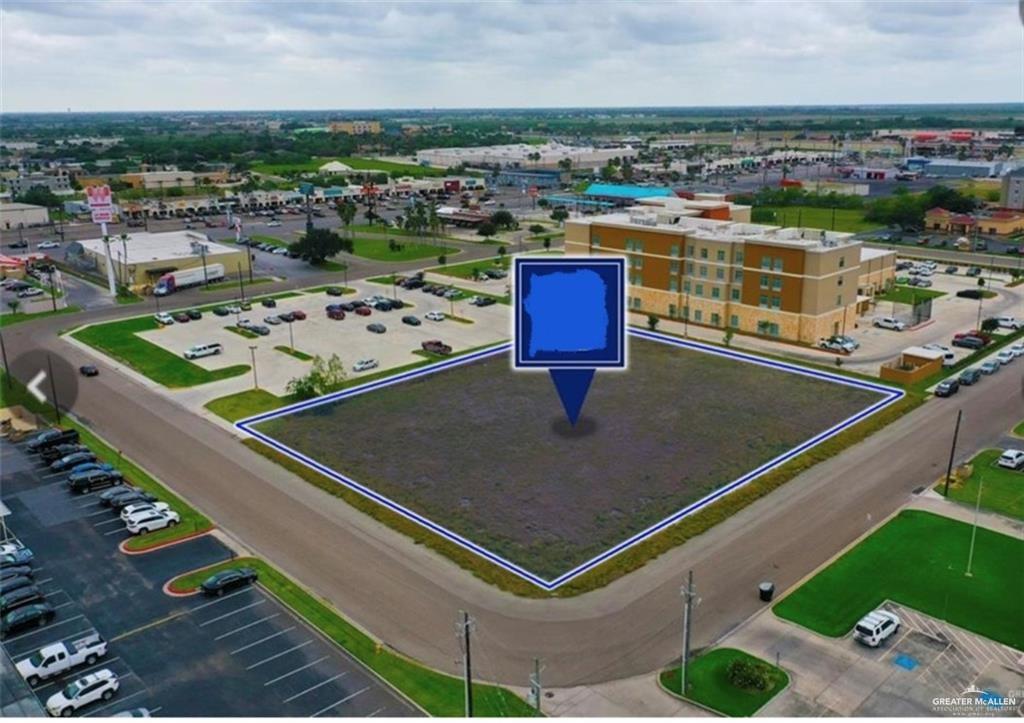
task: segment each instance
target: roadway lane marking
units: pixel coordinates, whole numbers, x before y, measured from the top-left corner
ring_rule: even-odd
[[[86,617],[82,614],[48,625],[42,628],[19,635],[12,638],[8,638],[2,641],[4,645],[43,632],[47,632],[53,628],[84,617]]]
[[[314,642],[310,639],[300,644],[246,667],[246,671],[254,669],[264,664],[300,649]]]
[[[230,655],[235,655],[262,643],[285,634],[295,629],[295,625],[282,630],[255,641],[230,652]]]
[[[370,687],[368,686],[360,690],[312,714],[310,717],[316,717],[354,698],[370,689]]]
[[[287,678],[297,673],[314,666],[328,659],[330,656],[324,656],[318,659],[270,680],[264,683],[264,688]]]
[[[199,623],[199,627],[204,627],[237,614],[248,609],[255,607],[264,603],[266,599],[259,599],[259,600],[211,619]]]
[[[284,703],[290,702],[302,696],[334,681],[346,675],[347,675],[347,670],[312,686],[291,696],[282,701]]]
[[[275,613],[264,618],[262,618],[220,635],[214,638],[215,642],[221,640],[244,630],[270,620],[279,616],[279,613]]]
[[[112,702],[84,714],[80,717],[89,717],[108,709],[125,701],[148,692],[146,688],[139,690],[134,693],[118,698]]]

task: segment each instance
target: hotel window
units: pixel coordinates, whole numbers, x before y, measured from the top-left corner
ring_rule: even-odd
[[[717,268],[716,269],[716,278],[720,280],[724,280],[725,276],[725,269],[719,267]]]
[[[773,258],[773,269],[778,272],[783,272],[783,258]]]
[[[694,292],[696,296],[701,297],[703,296],[703,288],[704,290],[703,284],[696,284],[695,286],[695,290]]]
[[[684,306],[682,310],[682,318],[687,319],[689,319],[690,315],[690,310],[688,306]]]
[[[838,264],[839,268],[841,268],[845,267],[845,258],[846,257],[842,256],[839,258],[839,262]]]
[[[643,269],[643,257],[635,256],[631,256],[629,260],[631,268],[639,269]]]
[[[741,297],[740,289],[734,287],[731,291],[731,299],[735,301],[739,301]]]
[[[771,299],[771,307],[776,310],[781,309],[781,298],[774,295]]]
[[[760,275],[760,288],[765,289],[770,288],[770,278],[766,275]]]
[[[693,275],[694,271],[694,264],[691,262],[687,262],[686,265],[686,273],[690,275]]]
[[[714,326],[720,326],[720,317],[718,313],[711,313],[711,324]]]
[[[680,248],[678,244],[673,244],[670,248],[670,255],[673,257],[678,257],[679,255]]]
[[[719,299],[721,295],[721,291],[719,287],[711,287],[711,297],[714,299]]]
[[[674,274],[678,274],[680,269],[680,265],[679,261],[674,260],[670,262],[670,273]]]
[[[742,250],[737,250],[735,253],[735,262],[741,265],[744,259],[744,254]]]
[[[776,291],[781,291],[783,283],[782,279],[778,277],[773,277],[771,280],[771,288]]]
[[[759,296],[759,307],[765,308],[769,308],[769,297],[763,294]]]
[[[739,328],[739,317],[736,315],[730,315],[730,326],[733,328]]]
[[[733,280],[740,283],[743,279],[743,271],[739,269],[735,269],[733,273]]]
[[[837,307],[841,307],[843,305],[842,301],[842,297],[841,295],[837,295],[836,300],[836,305]]]
[[[674,319],[677,315],[677,308],[675,304],[670,304],[669,307],[669,316]]]
[[[709,258],[708,257],[708,250],[705,246],[700,249],[700,258],[705,259]]]
[[[718,250],[716,254],[717,261],[722,262],[726,261],[726,255],[724,250]]]
[[[600,235],[596,233],[592,233],[592,245],[595,246],[600,246],[601,244]]]
[[[697,323],[702,321],[702,311],[698,309],[694,311],[694,319]]]
[[[761,269],[770,270],[772,261],[771,257],[767,256],[762,256],[760,266]]]
[[[685,293],[689,293],[691,289],[691,284],[689,280],[684,279],[683,284],[683,290]]]
[[[699,276],[702,278],[707,278],[708,274],[707,272],[708,270],[706,266],[700,266],[699,269]]]
[[[687,245],[686,250],[686,254],[689,258],[694,256],[695,249],[694,245]]]
[[[643,282],[642,275],[640,274],[630,274],[630,284],[636,286],[642,286]]]
[[[678,292],[678,279],[674,276],[669,277],[669,291],[674,292]]]
[[[634,309],[640,309],[641,307],[641,299],[638,297],[634,297],[632,300],[632,305]]]

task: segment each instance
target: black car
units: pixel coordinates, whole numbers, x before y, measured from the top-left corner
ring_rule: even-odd
[[[124,495],[139,493],[144,492],[140,488],[129,485],[125,485],[118,488],[112,489],[102,493],[98,496],[101,503],[109,507],[114,498]]]
[[[249,331],[261,336],[269,335],[270,331],[269,327],[262,325],[257,325],[249,327]]]
[[[383,312],[389,312],[393,309],[392,303],[388,300],[381,300],[376,302],[373,306],[375,310]]]
[[[410,290],[424,287],[426,282],[421,279],[417,278],[407,279],[404,285],[405,288]]]
[[[35,585],[26,587],[20,588],[0,596],[0,615],[5,615],[12,610],[22,606],[46,601],[40,590]]]
[[[392,309],[401,309],[406,305],[401,300],[397,299],[391,299],[390,304]]]
[[[489,297],[480,297],[477,302],[476,305],[480,307],[490,306],[496,303],[496,299]]]
[[[356,308],[353,303],[349,302],[345,302],[335,305],[343,311],[348,312],[353,312]]]
[[[278,315],[278,317],[282,322],[289,323],[295,321],[295,315],[291,312],[286,312]]]
[[[67,481],[67,485],[71,491],[82,494],[104,488],[121,485],[124,481],[120,472],[116,470],[95,469],[71,475]]]
[[[228,316],[230,312],[229,312],[227,308],[222,306],[218,306],[213,309],[213,314],[217,316]]]
[[[79,439],[79,434],[77,430],[71,429],[66,430],[58,429],[50,429],[39,433],[29,440],[27,444],[28,451],[39,452],[48,447],[66,443],[77,443]]]
[[[98,376],[99,372],[98,368],[93,365],[82,365],[79,369],[81,375],[87,377],[93,377]]]
[[[171,315],[175,322],[180,323],[187,323],[192,319],[187,313],[183,312],[178,312]]]
[[[32,567],[26,564],[14,565],[0,567],[0,582],[14,577],[26,577],[31,578],[34,574]]]
[[[40,459],[44,462],[48,464],[69,455],[81,452],[89,452],[88,447],[80,444],[61,444],[44,449],[40,454]]]
[[[432,293],[437,288],[437,285],[431,283],[427,283],[420,287],[421,292],[426,293]]]
[[[154,502],[158,500],[155,496],[147,492],[139,490],[126,494],[113,497],[108,505],[114,509],[119,510],[131,504]]]
[[[352,309],[353,310],[367,306],[366,303],[360,300],[355,300],[351,302],[348,302]]]
[[[986,344],[985,340],[979,337],[970,335],[966,335],[953,339],[952,344],[954,346],[975,350],[982,349]]]
[[[955,394],[959,391],[959,384],[957,380],[950,379],[942,382],[937,385],[934,392],[936,397],[949,397]]]
[[[8,244],[8,247],[13,249],[28,248],[29,246],[28,242],[24,240],[20,240],[18,241],[14,241]]]
[[[956,292],[956,296],[960,298],[976,299],[981,299],[983,296],[983,292],[978,289],[964,289]]]
[[[970,368],[963,371],[957,379],[959,385],[968,386],[972,385],[981,380],[982,374],[980,370],[976,368]]]
[[[272,298],[266,298],[261,301],[262,306],[269,308],[275,308],[277,305],[276,300]]]
[[[406,315],[408,316],[403,316],[401,320],[405,324],[412,326],[419,326],[423,323],[421,321],[418,317],[411,315]]]
[[[197,309],[190,309],[185,312],[189,319],[194,320],[198,320],[202,318],[202,312]]]
[[[333,286],[328,286],[325,290],[325,294],[332,296],[342,296],[344,292],[341,287]]]
[[[372,323],[366,326],[368,331],[378,334],[384,334],[387,330],[385,325],[378,323]]]
[[[0,624],[0,632],[7,634],[28,627],[41,627],[52,621],[56,614],[55,610],[46,602],[32,604],[20,607],[4,615]]]
[[[214,574],[208,578],[201,584],[201,588],[205,594],[210,595],[220,596],[233,589],[253,583],[259,578],[256,571],[247,567],[241,567],[224,570]]]
[[[54,461],[49,465],[49,469],[54,472],[60,472],[69,470],[80,464],[97,461],[96,455],[89,451],[82,451],[70,454]]]
[[[13,576],[0,580],[0,596],[4,596],[15,590],[30,586],[34,583],[28,576]]]

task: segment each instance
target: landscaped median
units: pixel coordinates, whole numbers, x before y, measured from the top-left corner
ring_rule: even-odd
[[[243,565],[257,570],[260,584],[284,604],[433,716],[456,717],[464,715],[464,687],[461,679],[425,667],[388,649],[350,623],[328,603],[319,599],[276,569],[258,558],[239,558],[174,578],[167,586],[172,593],[186,593],[195,590],[208,576],[221,569]],[[536,715],[535,710],[510,691],[498,686],[476,683],[474,687],[475,715],[483,717],[526,717]]]
[[[826,636],[837,637],[847,635],[862,616],[890,600],[1014,648],[1024,650],[1024,627],[1020,623],[1024,583],[1019,572],[1024,569],[1024,541],[979,526],[971,558],[972,528],[970,524],[918,510],[904,510],[773,606],[776,615]],[[967,575],[967,560],[971,559],[971,575]]]
[[[459,248],[431,244],[403,239],[398,241],[380,238],[357,238],[353,239],[353,255],[377,261],[388,261],[401,262],[441,256],[451,256],[460,252]]]
[[[717,648],[701,655],[690,661],[687,671],[687,690],[685,695],[681,694],[681,668],[677,666],[664,671],[659,675],[659,683],[664,690],[674,696],[731,717],[751,717],[788,685],[790,677],[782,669],[739,650],[727,648]]]
[[[53,316],[74,313],[80,311],[80,307],[74,305],[70,305],[56,310],[49,309],[45,311],[35,313],[13,312],[8,310],[0,311],[0,328],[6,327],[20,323]]]
[[[1024,520],[1024,472],[1011,470],[997,465],[997,460],[1002,453],[999,449],[983,450],[969,462],[969,474],[965,474],[966,470],[958,470],[951,480],[947,498],[971,506],[977,505],[979,490],[981,493],[979,507],[1020,520]],[[943,479],[934,488],[941,494],[945,494],[945,480]]]
[[[124,549],[129,552],[139,552],[166,544],[171,541],[193,536],[210,530],[213,526],[211,522],[140,467],[109,445],[87,427],[65,414],[61,420],[62,427],[78,429],[81,442],[96,454],[100,461],[108,463],[120,470],[128,482],[155,495],[180,515],[180,524],[144,535],[131,538],[124,543]],[[20,405],[44,418],[50,415],[52,410],[32,397],[18,380],[12,380],[11,389],[7,388],[4,372],[0,372],[0,406]]]

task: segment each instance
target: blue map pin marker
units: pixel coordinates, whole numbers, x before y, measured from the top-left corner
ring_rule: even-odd
[[[597,368],[622,369],[626,368],[625,289],[625,258],[606,256],[602,257],[516,258],[514,267],[515,295],[515,329],[513,369],[548,369],[570,424],[575,427]]]

